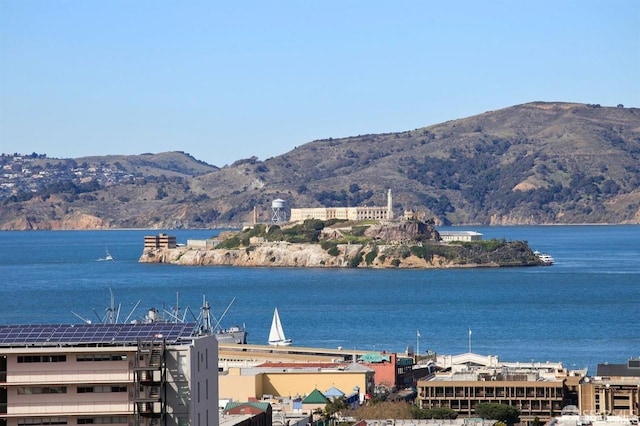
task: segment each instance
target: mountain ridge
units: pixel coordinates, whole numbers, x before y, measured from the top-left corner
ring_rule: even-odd
[[[260,222],[270,222],[270,203],[277,198],[284,199],[290,207],[386,205],[386,191],[392,189],[396,217],[409,210],[424,218],[432,218],[439,224],[479,224],[640,223],[640,109],[562,102],[531,102],[407,131],[315,140],[301,145],[284,154],[261,161],[254,156],[221,168],[204,163],[183,152],[61,160],[37,158],[31,163],[43,168],[45,163],[57,162],[72,170],[85,163],[120,176],[111,182],[96,177],[73,180],[70,174],[64,182],[76,182],[71,188],[50,186],[28,194],[24,192],[0,197],[0,229],[40,229],[149,228],[197,228],[238,226],[252,222],[255,207]],[[83,216],[85,225],[73,225],[75,216]],[[7,157],[2,156],[5,169]]]

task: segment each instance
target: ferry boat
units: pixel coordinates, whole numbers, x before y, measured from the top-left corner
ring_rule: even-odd
[[[535,251],[534,254],[542,261],[544,265],[551,265],[555,262],[554,258],[550,255],[546,253],[542,253],[538,251]]]

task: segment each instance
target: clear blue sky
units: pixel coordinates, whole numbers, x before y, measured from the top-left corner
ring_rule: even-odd
[[[168,0],[0,0],[0,153],[42,153],[58,158],[181,150],[218,167],[254,155],[264,160],[316,139],[408,130],[532,101],[562,101],[640,107],[640,0],[379,1],[375,0],[208,1]]]

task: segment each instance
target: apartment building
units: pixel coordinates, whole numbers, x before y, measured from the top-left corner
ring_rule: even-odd
[[[214,335],[196,335],[197,323],[154,323],[134,324],[17,325],[0,325],[0,426],[69,425],[73,426],[91,424],[141,426],[167,425],[172,426],[209,426],[218,424],[217,340]]]

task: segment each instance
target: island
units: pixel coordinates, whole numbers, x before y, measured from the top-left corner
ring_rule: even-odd
[[[525,241],[509,241],[501,239],[459,241],[455,240],[444,241],[432,222],[415,220],[391,221],[361,221],[308,219],[303,221],[286,224],[256,224],[237,231],[226,231],[209,240],[189,240],[186,245],[177,245],[174,237],[162,234],[145,238],[145,246],[139,262],[144,263],[167,263],[179,265],[210,266],[340,268],[411,268],[415,269],[440,268],[536,266],[545,264],[532,250]]]

